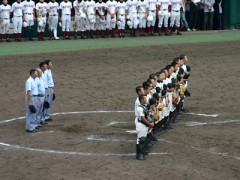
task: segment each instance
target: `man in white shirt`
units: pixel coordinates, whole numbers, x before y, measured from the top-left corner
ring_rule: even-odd
[[[215,1],[216,0],[201,0],[202,3],[204,7],[204,22],[203,29],[206,30],[211,30],[213,29],[213,25],[214,11],[214,6],[213,8]]]
[[[177,35],[182,35],[180,31],[180,9],[182,5],[182,0],[171,0],[171,10],[170,25],[170,34],[172,34],[173,30],[173,26],[176,25],[177,33]]]
[[[60,3],[60,9],[59,7],[60,11],[60,15],[59,19],[61,23],[62,21],[62,32],[63,40],[68,39],[70,39],[69,35],[71,19],[71,11],[72,7],[73,7],[71,2],[67,0],[65,0]]]
[[[26,94],[25,103],[27,111],[26,114],[26,131],[30,133],[36,133],[37,131],[35,128],[37,127],[36,120],[37,120],[37,116],[38,102],[39,101],[38,94],[38,89],[35,81],[36,77],[37,79],[38,73],[36,69],[31,69],[30,72],[30,76],[27,80],[25,86],[25,90]]]
[[[147,23],[148,31],[149,35],[154,36],[154,29],[156,21],[156,17],[157,11],[156,12],[157,8],[157,0],[148,0],[149,16],[150,14],[153,18],[153,20],[152,21],[148,21]]]
[[[45,39],[44,40],[44,35],[46,24],[46,18],[48,11],[49,8],[47,3],[42,0],[38,0],[41,1],[37,3],[36,6],[36,12],[38,24],[37,28],[38,36],[38,40],[40,41],[44,41]]]
[[[120,39],[121,37],[125,37],[124,33],[126,21],[127,7],[127,3],[126,3],[122,0],[120,0],[117,4],[117,23],[119,35]]]
[[[57,0],[51,0],[48,4],[49,16],[48,16],[49,32],[49,38],[52,39],[52,35],[56,41],[57,40],[59,39],[57,35],[58,19],[59,4],[55,1]]]
[[[107,12],[107,21],[106,32],[107,38],[109,34],[109,30],[112,30],[112,35],[113,39],[115,36],[116,20],[117,4],[117,2],[115,0],[109,0],[106,2]]]
[[[23,2],[24,19],[24,22],[28,23],[27,24],[27,26],[25,30],[25,38],[31,41],[33,41],[33,37],[32,39],[34,26],[35,16],[35,2],[31,0],[26,0],[24,1]]]
[[[10,18],[10,14],[12,11],[11,7],[12,6],[8,5],[8,0],[3,0],[3,4],[1,5],[0,6],[0,15],[2,23],[0,23],[0,28],[1,30],[0,41],[4,40],[3,39],[4,34],[6,38],[6,42],[11,42],[9,38],[9,34]]]
[[[139,20],[138,22],[137,12],[138,2],[137,0],[127,0],[126,4],[127,4],[128,13],[129,19],[131,22],[129,26],[130,32],[130,37],[136,37],[136,32]]]
[[[74,32],[75,30],[74,35],[74,39],[78,39],[77,38],[79,30],[80,32],[81,39],[85,39],[84,38],[85,25],[86,17],[85,2],[80,0],[76,0],[73,2],[73,6],[75,11],[74,24],[75,22]]]
[[[15,41],[21,41],[22,26],[23,18],[23,5],[21,1],[22,0],[18,0],[12,4],[13,19],[14,33],[14,37]]]
[[[169,13],[170,7],[169,8],[170,4],[170,0],[158,0],[158,16],[159,20],[158,25],[158,31],[160,36],[161,34],[161,32],[163,23],[164,21],[164,29],[165,35],[168,35],[168,22],[170,11]]]
[[[139,18],[139,22],[140,36],[145,36],[146,29],[147,17],[149,12],[147,11],[149,11],[148,8],[148,0],[140,0],[138,3],[138,8]]]
[[[96,3],[95,7],[96,9],[96,24],[97,36],[98,38],[101,32],[102,39],[103,38],[105,37],[106,25],[106,13],[107,13],[106,11],[107,7],[106,9],[106,4],[100,0]]]
[[[46,94],[46,99],[49,103],[50,104],[50,108],[45,110],[45,121],[52,121],[51,117],[50,119],[50,114],[53,102],[55,97],[54,90],[54,83],[51,68],[52,70],[52,64],[51,60],[46,60],[45,62],[47,65],[47,69],[44,73],[46,76],[48,84],[48,88]]]
[[[93,40],[93,31],[95,30],[96,16],[95,1],[91,0],[89,0],[85,2],[85,9],[87,14],[86,23],[87,34],[87,38],[92,38]]]

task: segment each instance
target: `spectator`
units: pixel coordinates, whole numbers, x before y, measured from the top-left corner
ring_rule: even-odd
[[[202,0],[202,3],[204,7],[204,19],[203,30],[212,30],[213,28],[213,24],[214,10],[213,6],[215,2],[215,0]]]

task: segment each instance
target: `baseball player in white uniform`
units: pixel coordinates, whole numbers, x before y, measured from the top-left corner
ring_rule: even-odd
[[[130,36],[132,36],[136,37],[136,32],[139,22],[137,13],[138,1],[136,0],[129,0],[125,3],[127,4],[128,12],[129,19],[131,22],[129,26],[130,32]]]
[[[159,20],[158,25],[158,29],[159,35],[161,35],[162,27],[164,21],[164,29],[165,35],[168,35],[168,21],[170,13],[169,11],[170,9],[170,0],[158,0],[158,16]]]
[[[31,0],[26,0],[24,1],[23,2],[23,6],[24,16],[24,20],[27,24],[27,26],[25,32],[25,38],[31,41],[33,40],[32,38],[33,34],[33,30],[35,17],[35,2]]]
[[[96,3],[95,7],[96,9],[96,24],[97,36],[98,38],[101,32],[102,39],[103,38],[105,37],[106,25],[106,16],[107,10],[106,12],[107,7],[106,9],[106,4],[100,0]]]
[[[139,20],[140,36],[145,36],[146,28],[147,19],[149,11],[148,13],[148,0],[141,0],[138,2],[138,6]]]
[[[49,14],[48,18],[49,30],[49,35],[50,39],[52,39],[52,35],[56,41],[57,40],[59,39],[57,35],[58,19],[58,14],[59,6],[58,2],[55,1],[57,0],[51,0],[48,4],[48,8]]]
[[[80,31],[81,39],[84,39],[84,35],[86,20],[86,19],[85,2],[80,0],[76,0],[73,2],[73,6],[75,11],[74,24],[75,22],[74,31],[75,31],[74,34],[74,39],[77,39],[78,33],[78,31]]]
[[[157,6],[157,0],[148,0],[149,11],[149,15],[153,17],[153,19],[154,20],[150,21],[147,22],[148,30],[149,35],[154,36],[154,27],[156,22]]]
[[[64,40],[66,39],[70,39],[69,36],[70,27],[71,19],[71,10],[73,7],[71,2],[67,0],[65,0],[60,3],[60,18],[59,18],[62,23],[62,35]]]
[[[22,26],[23,18],[23,5],[21,1],[22,0],[18,0],[12,4],[13,19],[14,33],[14,37],[15,41],[21,41]]]
[[[89,0],[85,2],[85,7],[87,14],[86,24],[87,34],[87,38],[93,38],[93,32],[95,29],[96,20],[96,16],[95,1],[93,0]]]
[[[151,127],[151,129],[154,125],[154,123],[152,123],[148,122],[145,116],[146,107],[145,106],[147,103],[147,98],[145,95],[141,95],[140,94],[139,99],[141,105],[138,106],[135,113],[136,115],[135,119],[135,123],[137,134],[136,152],[136,158],[139,160],[143,160],[145,159],[144,154],[144,152],[147,140],[147,135],[149,127]]]
[[[37,28],[38,36],[38,40],[42,41],[46,40],[44,39],[44,35],[46,24],[46,16],[48,12],[48,4],[42,0],[38,0],[41,1],[37,3],[36,6],[36,12],[38,24]]]
[[[9,38],[9,32],[10,18],[10,14],[12,11],[11,7],[12,6],[8,5],[8,0],[3,0],[3,4],[1,5],[0,6],[0,18],[1,16],[0,23],[1,34],[0,36],[1,42],[5,33],[6,41],[7,42],[11,42]]]
[[[182,5],[182,0],[171,0],[171,15],[170,20],[171,18],[170,27],[170,33],[171,35],[173,31],[173,27],[175,23],[177,30],[177,35],[182,35],[180,31],[180,9]]]
[[[119,37],[122,38],[120,37],[125,37],[124,33],[126,21],[127,8],[127,4],[122,0],[120,0],[117,4],[117,22]]]
[[[116,20],[117,4],[118,3],[114,0],[109,0],[106,2],[107,12],[107,19],[106,34],[108,38],[109,30],[112,30],[112,37],[115,37]]]
[[[32,109],[29,108],[35,107],[35,110],[37,110],[38,106],[38,100],[39,102],[38,94],[38,90],[37,85],[35,81],[38,75],[38,73],[36,69],[31,69],[30,72],[30,77],[27,79],[25,87],[26,96],[25,103],[27,111],[26,114],[26,131],[30,133],[35,133],[38,131],[35,129],[37,126],[36,122],[37,118],[37,113],[30,110]]]

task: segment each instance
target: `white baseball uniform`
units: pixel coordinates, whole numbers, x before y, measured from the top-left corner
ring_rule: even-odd
[[[158,28],[162,28],[163,23],[164,21],[164,28],[166,28],[168,27],[169,11],[168,11],[170,4],[170,0],[158,0],[158,11],[159,9],[158,16],[159,19]],[[166,33],[166,29],[165,30]]]
[[[12,11],[11,6],[7,4],[7,5],[2,4],[1,6],[0,4],[0,15],[2,23],[0,25],[1,25],[0,29],[1,27],[1,39],[3,38],[3,34],[7,35],[6,36],[6,39],[9,39],[9,34],[8,36],[9,31],[10,19],[10,14]]]
[[[46,16],[49,8],[47,3],[45,2],[38,2],[36,5],[36,10],[38,13],[38,22],[42,21],[43,23],[42,27],[41,25],[40,27],[38,23],[38,27],[37,30],[39,34],[41,31],[41,35],[42,37],[45,30],[46,24]]]
[[[141,1],[141,0],[138,2],[138,6],[139,10],[138,9],[139,15],[139,26],[141,33],[145,32],[145,30],[147,21],[146,17],[147,19],[148,5],[148,1],[146,0]]]
[[[131,25],[129,25],[130,31],[132,28],[137,29],[138,24],[137,9],[138,5],[138,1],[136,0],[129,0],[126,2],[129,16],[130,22],[131,20]]]
[[[106,3],[106,6],[109,11],[109,12],[107,15],[107,27],[106,25],[107,31],[109,30],[107,29],[113,30],[113,32],[116,26],[116,12],[117,2],[114,0],[110,1],[112,0],[108,0]],[[114,15],[112,18],[111,15],[112,14],[115,14]],[[112,13],[110,15],[109,13]],[[106,33],[108,34],[108,32]]]
[[[156,20],[156,14],[157,4],[157,0],[148,0],[149,11],[149,15],[153,16],[153,21],[149,22],[147,22],[147,26],[148,26],[149,33],[153,33],[154,32],[154,28]]]
[[[102,36],[104,36],[104,32],[106,29],[106,16],[105,18],[106,12],[106,4],[103,2],[98,2],[95,4],[96,12],[97,12],[96,19],[96,23],[97,35],[99,35],[99,31],[101,31]]]
[[[85,4],[85,9],[87,13],[86,26],[87,31],[90,31],[91,29],[90,36],[94,35],[93,34],[93,31],[95,28],[96,19],[95,14],[95,1],[91,0],[90,1],[86,1]]]
[[[33,26],[34,24],[34,16],[35,2],[31,0],[29,1],[25,0],[24,2],[23,0],[23,5],[24,9],[23,7],[24,14],[24,18],[27,23],[28,26]]]
[[[58,20],[58,16],[59,4],[56,2],[51,2],[51,0],[48,4],[49,14],[48,21],[50,32],[50,38],[52,37],[52,33],[53,31],[53,35],[55,39],[58,39],[57,34]]]
[[[170,18],[171,20],[170,24],[171,30],[172,32],[172,27],[173,27],[175,23],[176,25],[178,33],[180,30],[180,9],[182,5],[182,0],[170,0],[171,2],[171,16]]]
[[[61,15],[62,22],[62,26],[63,38],[68,37],[69,37],[70,26],[71,20],[71,10],[73,7],[71,2],[69,1],[62,1],[60,4],[60,8],[62,16]]]
[[[13,18],[14,34],[14,38],[16,39],[20,39],[21,37],[22,27],[23,17],[22,19],[23,15],[23,3],[21,2],[17,3],[19,2],[14,2],[12,5]]]
[[[73,6],[75,11],[75,15],[74,20],[76,25],[75,32],[75,37],[77,36],[77,32],[79,31],[81,32],[81,36],[83,36],[83,33],[85,30],[86,19],[82,18],[82,14],[84,14],[85,4],[85,2],[84,1],[76,0],[73,2]]]
[[[126,20],[125,17],[126,17],[127,3],[123,2],[118,2],[117,5],[117,17],[118,25],[119,33],[122,34],[123,32],[124,31],[120,31],[123,30],[125,29]]]

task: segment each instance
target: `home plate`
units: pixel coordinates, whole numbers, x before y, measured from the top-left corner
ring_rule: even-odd
[[[137,131],[135,130],[128,130],[125,132],[132,134],[137,134]]]

